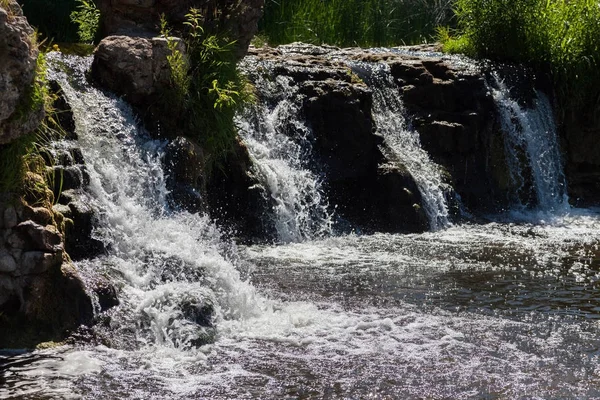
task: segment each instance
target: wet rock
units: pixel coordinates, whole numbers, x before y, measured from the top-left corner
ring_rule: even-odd
[[[15,229],[27,243],[25,249],[33,250],[37,250],[54,253],[61,252],[64,248],[62,235],[58,232],[57,228],[52,225],[43,226],[38,224],[33,221],[26,221],[19,224]]]
[[[17,265],[14,258],[9,254],[7,253],[1,253],[0,251],[0,273],[9,273],[13,272],[17,269]]]
[[[103,312],[107,310],[120,304],[115,286],[105,279],[100,279],[92,289],[96,295],[100,306],[100,311]]]
[[[66,238],[65,243],[65,249],[73,260],[77,260],[94,257],[104,252],[105,248],[104,243],[94,238],[92,234],[96,221],[96,214],[94,209],[82,199],[74,198],[68,204],[68,211],[63,208],[65,217],[69,218],[74,223],[67,225],[65,234]]]
[[[168,173],[168,178],[167,182],[170,192],[169,196],[171,201],[175,206],[180,207],[192,213],[197,212],[206,211],[205,197],[206,191],[206,186],[204,172],[205,161],[203,151],[196,143],[189,139],[182,137],[178,137],[167,145],[164,161],[165,168]]]
[[[19,275],[25,275],[42,274],[53,268],[58,267],[62,264],[62,251],[54,253],[48,253],[40,251],[26,251],[21,255],[20,264]]]
[[[3,223],[4,228],[8,229],[12,228],[16,226],[18,222],[18,216],[15,207],[11,206],[8,206],[4,211],[4,225]]]
[[[484,69],[469,62],[455,61],[428,49],[410,47],[388,52],[376,52],[365,49],[343,49],[302,44],[293,44],[276,48],[250,49],[248,58],[270,63],[277,74],[292,77],[306,96],[303,112],[315,135],[315,144],[325,166],[332,202],[340,205],[343,216],[345,208],[351,210],[355,205],[346,205],[348,198],[369,200],[361,192],[368,189],[376,196],[388,194],[390,175],[377,172],[380,165],[386,164],[385,158],[377,151],[382,142],[369,136],[374,128],[371,116],[371,91],[348,72],[350,68],[359,75],[367,73],[362,63],[387,63],[401,95],[410,125],[419,133],[422,146],[436,163],[442,166],[466,208],[476,213],[489,213],[503,208],[509,203],[506,162],[504,152],[504,137],[493,100],[486,85]],[[419,226],[419,211],[412,214],[412,226]],[[398,194],[405,202],[405,209],[408,213],[414,203]],[[350,220],[359,217],[358,211],[348,216]],[[366,206],[356,206],[357,210],[370,208]],[[380,187],[373,187],[374,182],[379,182]]]
[[[48,84],[51,92],[54,94],[54,100],[52,107],[56,112],[55,117],[59,126],[60,126],[65,135],[65,139],[70,140],[77,140],[78,137],[75,131],[75,122],[72,110],[57,81],[50,81]],[[78,163],[83,163],[83,161],[79,161]]]
[[[232,151],[227,156],[223,162],[222,167],[213,169],[208,179],[207,186],[207,200],[210,207],[211,215],[224,229],[228,233],[234,236],[239,240],[245,242],[250,242],[254,239],[267,239],[272,232],[271,226],[264,222],[267,211],[267,207],[263,199],[262,191],[259,187],[257,179],[248,173],[252,164],[246,147],[241,141],[237,140]]]
[[[41,106],[35,110],[24,112],[30,107],[29,90],[33,83],[36,70],[38,52],[37,48],[32,42],[34,31],[23,15],[20,7],[16,1],[10,0],[0,5],[0,92],[3,96],[0,96],[0,145],[8,143],[35,130],[44,116],[44,112]]]
[[[90,179],[85,166],[77,165],[65,166],[61,165],[50,168],[50,172],[52,179],[52,189],[55,196],[59,196],[62,191],[67,190],[84,188],[88,185]]]

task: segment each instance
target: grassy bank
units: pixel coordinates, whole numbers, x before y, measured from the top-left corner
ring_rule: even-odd
[[[390,45],[422,43],[433,39],[437,25],[450,24],[452,15],[451,6],[453,0],[266,0],[264,15],[260,25],[260,32],[270,44],[274,45],[299,41],[317,44],[327,44],[343,46],[386,46]]]
[[[539,71],[549,73],[555,85],[561,110],[567,112],[583,111],[590,117],[594,117],[600,109],[600,3],[596,0],[456,0],[455,10],[459,30],[452,35],[450,30],[442,32],[442,40],[447,51],[465,53],[474,57],[513,62],[528,65]]]

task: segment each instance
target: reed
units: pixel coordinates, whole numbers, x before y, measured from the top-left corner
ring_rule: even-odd
[[[327,44],[343,46],[385,46],[429,42],[434,36],[436,26],[443,24],[450,24],[452,16],[451,8],[452,0],[266,0],[265,13],[260,25],[262,36],[266,37],[269,44],[274,45],[299,41],[317,44]]]

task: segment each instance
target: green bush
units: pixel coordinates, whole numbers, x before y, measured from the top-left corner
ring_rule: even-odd
[[[71,12],[70,17],[72,21],[78,26],[78,36],[80,41],[84,43],[93,43],[98,35],[100,19],[100,12],[93,0],[76,0],[78,4],[76,10]]]
[[[562,111],[574,111],[584,106],[592,117],[600,108],[600,3],[596,0],[456,0],[455,10],[458,26],[458,30],[453,39],[448,30],[441,30],[440,38],[444,44],[444,50],[465,53],[471,56],[526,64],[538,70],[548,72],[553,79]]]
[[[408,43],[421,43],[429,41],[433,36],[438,25],[450,23],[452,0],[266,0],[264,16],[260,24],[261,31],[270,44],[274,45],[299,41],[317,44],[327,44],[343,46],[384,46]]]
[[[181,49],[178,41],[172,39],[164,18],[161,23],[162,33],[167,39],[171,54],[168,58],[171,74],[171,90],[164,99],[171,109],[182,116],[183,128],[187,135],[202,145],[210,161],[219,163],[224,155],[233,149],[236,133],[234,118],[237,111],[253,98],[253,93],[247,79],[240,74],[236,64],[234,43],[216,35],[209,34],[202,28],[202,18],[197,9],[191,9],[185,24],[187,29],[183,42],[185,50]]]

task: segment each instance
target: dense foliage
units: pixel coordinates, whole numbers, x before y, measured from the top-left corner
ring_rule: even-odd
[[[183,40],[184,49],[180,48],[180,42],[170,38],[170,33],[163,18],[162,33],[168,40],[168,44],[171,54],[168,58],[172,83],[171,92],[166,94],[165,100],[170,107],[181,115],[186,134],[203,146],[212,161],[216,161],[232,149],[236,134],[234,119],[236,111],[252,98],[252,91],[248,82],[237,69],[234,44],[219,36],[207,33],[201,25],[202,18],[198,10],[192,9],[187,16],[187,30]]]
[[[520,63],[532,66],[539,71],[548,72],[553,77],[562,111],[574,111],[585,106],[591,118],[600,107],[600,2],[596,0],[456,0],[455,9],[459,30],[455,38],[446,31],[442,32],[442,37],[446,50],[454,52],[462,52],[473,56]]]
[[[299,41],[318,44],[327,44],[345,46],[377,46],[419,43],[428,41],[433,37],[436,27],[441,24],[449,24],[452,16],[451,8],[452,0],[266,0],[264,15],[261,25],[261,33],[270,44],[274,45]]]

